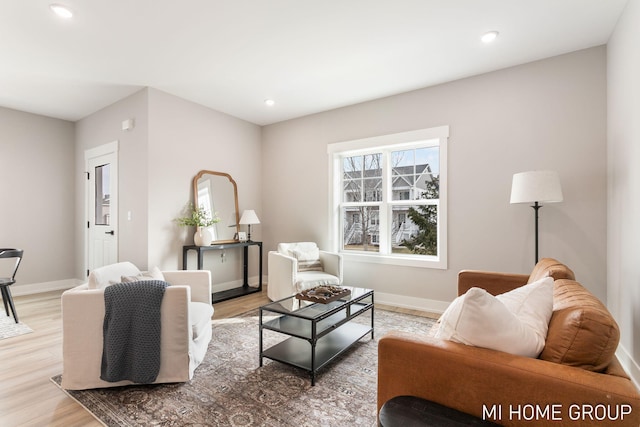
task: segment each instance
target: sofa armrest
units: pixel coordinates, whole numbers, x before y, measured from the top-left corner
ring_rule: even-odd
[[[497,272],[493,272],[470,270],[464,270],[459,272],[458,277],[458,295],[464,294],[472,287],[478,287],[484,289],[492,295],[496,295],[507,292],[527,284],[529,276],[522,274],[513,274]]]
[[[66,389],[76,389],[91,388],[95,380],[99,380],[103,345],[103,324],[105,312],[104,289],[94,289],[88,290],[86,284],[64,292],[61,297],[62,309],[63,355],[63,366],[62,387]]]
[[[339,280],[339,284],[342,284],[343,280],[343,260],[341,255],[336,253],[324,251],[319,251],[321,261],[323,265],[323,270],[327,273],[336,276]]]
[[[271,250],[268,254],[268,283],[267,288],[269,298],[274,301],[290,296],[294,294],[294,284],[297,279],[297,259]]]
[[[640,425],[640,396],[630,380],[616,376],[591,372],[581,369],[536,359],[528,358],[482,348],[468,346],[427,336],[417,336],[404,333],[392,332],[380,339],[378,350],[378,410],[387,401],[395,396],[408,395],[423,398],[481,418],[494,408],[501,408],[501,419],[491,418],[506,426],[549,426],[553,425],[600,426]],[[625,415],[624,421],[612,420],[581,419],[575,422],[569,418],[581,408],[571,406],[576,405],[606,405],[613,410],[622,405],[634,409]],[[542,409],[556,405],[565,424],[552,420],[537,419],[533,421],[518,418],[511,410],[520,408],[526,405],[532,405]]]
[[[85,285],[65,291],[62,295],[63,365],[62,387],[66,389],[81,389],[118,386],[132,383],[129,381],[107,382],[100,379],[103,344],[103,327],[105,311],[104,289],[93,289],[87,290]],[[189,379],[189,343],[192,331],[189,322],[189,300],[190,288],[186,286],[171,286],[166,288],[161,307],[161,363],[158,378],[166,382],[177,382]]]
[[[196,302],[202,302],[211,305],[212,303],[211,274],[210,270],[175,270],[173,271],[164,271],[162,272],[166,281],[173,285],[180,285],[189,286],[191,289],[191,301]]]

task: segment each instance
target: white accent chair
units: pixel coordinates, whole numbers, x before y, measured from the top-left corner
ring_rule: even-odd
[[[276,251],[269,251],[268,256],[268,297],[273,301],[285,298],[307,289],[323,285],[340,286],[343,281],[343,260],[340,254],[320,250],[315,242],[298,242],[294,243],[279,243]]]
[[[211,319],[213,314],[211,295],[211,274],[206,270],[174,271],[155,271],[152,278],[164,280],[171,284],[165,291],[161,306],[160,369],[155,383],[185,382],[193,377],[194,371],[204,358],[212,335]],[[106,382],[100,379],[103,347],[103,324],[105,312],[104,289],[112,283],[122,282],[122,276],[139,277],[143,274],[136,266],[127,261],[95,269],[91,273],[87,283],[66,291],[62,295],[63,355],[62,388],[76,390],[119,386],[132,384],[131,381]]]

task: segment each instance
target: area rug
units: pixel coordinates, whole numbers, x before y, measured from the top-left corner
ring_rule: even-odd
[[[377,340],[390,330],[399,330],[426,334],[434,323],[433,319],[376,309],[374,318],[375,339],[371,341],[370,334],[317,373],[315,386],[311,386],[308,373],[265,358],[263,367],[259,367],[258,312],[254,310],[242,316],[213,322],[213,335],[205,360],[196,370],[193,379],[187,383],[123,387],[82,391],[65,391],[107,426],[271,426],[275,427],[362,426],[376,426]],[[283,340],[282,335],[269,331],[265,335],[265,348]],[[353,321],[366,322],[370,320],[367,314]],[[59,385],[62,379],[59,374],[51,379]]]
[[[4,315],[4,313],[0,313],[0,340],[26,334],[33,332],[33,330],[28,326],[21,322],[16,324],[14,318]]]

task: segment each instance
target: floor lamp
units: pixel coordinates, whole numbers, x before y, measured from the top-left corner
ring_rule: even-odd
[[[517,173],[513,175],[510,203],[535,203],[531,206],[535,212],[535,262],[537,265],[538,259],[538,212],[541,207],[540,203],[561,202],[563,199],[562,191],[558,174],[554,171],[531,171],[527,172]]]

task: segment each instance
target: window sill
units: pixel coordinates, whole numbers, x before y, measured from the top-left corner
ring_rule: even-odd
[[[393,265],[414,267],[423,268],[441,269],[443,270],[447,269],[447,261],[437,257],[431,256],[420,257],[414,256],[389,255],[369,254],[362,252],[343,252],[340,253],[345,261]]]

